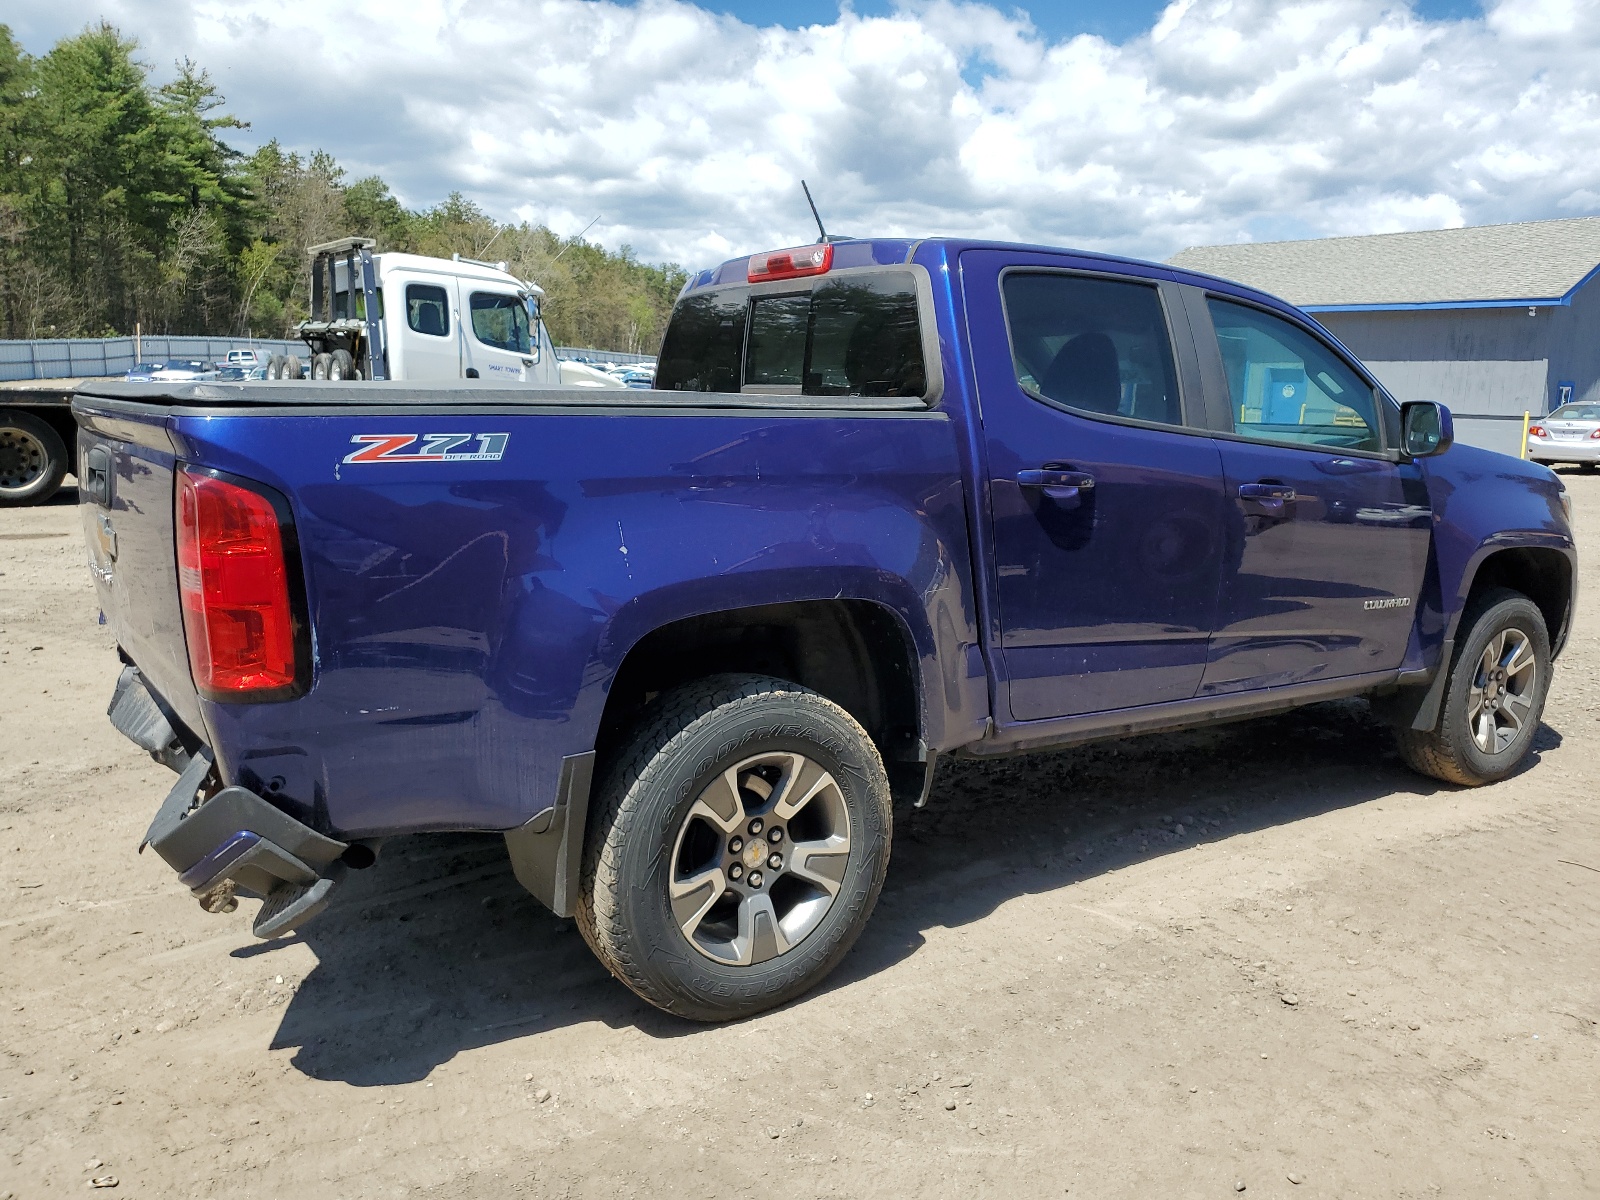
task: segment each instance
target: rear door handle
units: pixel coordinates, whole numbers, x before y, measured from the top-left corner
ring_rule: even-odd
[[[1262,508],[1271,511],[1280,511],[1286,502],[1292,502],[1297,498],[1294,489],[1285,485],[1268,483],[1247,483],[1239,486],[1237,495],[1241,499],[1253,502]]]
[[[1059,506],[1068,509],[1078,507],[1095,485],[1095,477],[1085,472],[1056,468],[1020,470],[1016,477],[1017,483],[1024,488],[1040,489]]]
[[[1095,481],[1093,476],[1085,472],[1051,468],[1019,471],[1016,477],[1018,483],[1024,487],[1090,489],[1094,487]]]

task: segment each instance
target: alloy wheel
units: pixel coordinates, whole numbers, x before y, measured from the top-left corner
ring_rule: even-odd
[[[1484,650],[1468,691],[1468,719],[1473,738],[1479,750],[1489,754],[1498,753],[1508,748],[1521,732],[1532,710],[1537,672],[1537,661],[1530,638],[1518,628],[1507,628],[1493,635]]]
[[[704,957],[726,965],[751,966],[781,956],[796,947],[819,926],[839,894],[851,847],[849,807],[843,792],[827,768],[797,752],[781,751],[752,756],[724,770],[702,790],[682,823],[673,849],[669,896],[674,919],[687,941]]]

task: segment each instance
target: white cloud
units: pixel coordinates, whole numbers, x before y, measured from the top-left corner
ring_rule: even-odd
[[[355,172],[380,172],[412,206],[460,188],[496,214],[544,221],[569,233],[602,214],[590,237],[694,265],[811,236],[798,178],[810,179],[831,229],[860,234],[972,233],[1160,256],[1197,242],[1485,223],[1595,211],[1600,184],[1600,0],[1495,0],[1477,21],[1424,22],[1397,0],[1178,0],[1147,35],[1120,46],[1087,35],[1049,46],[1008,6],[908,0],[893,18],[845,16],[828,26],[758,29],[675,0],[647,0],[635,7],[575,0],[348,0],[333,23],[325,0],[74,0],[27,3],[13,23],[34,49],[105,12],[161,63],[187,53],[209,68],[257,137],[331,150]]]

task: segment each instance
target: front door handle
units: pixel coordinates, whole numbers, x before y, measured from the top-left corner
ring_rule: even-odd
[[[1297,497],[1293,488],[1278,483],[1248,483],[1240,485],[1237,493],[1240,499],[1253,502],[1268,511],[1275,512],[1281,511],[1286,503],[1294,501]]]
[[[1086,472],[1050,467],[1041,469],[1022,470],[1017,473],[1016,480],[1021,487],[1039,489],[1061,507],[1076,508],[1095,485],[1095,478]]]

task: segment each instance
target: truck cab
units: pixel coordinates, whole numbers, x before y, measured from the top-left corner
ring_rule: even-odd
[[[372,253],[372,239],[348,238],[312,247],[311,316],[294,330],[311,350],[309,365],[292,356],[281,356],[268,365],[268,378],[363,379],[427,382],[478,379],[540,387],[574,386],[615,388],[621,383],[582,364],[561,362],[539,312],[544,290],[509,273],[504,262],[488,263],[456,255],[449,259],[402,253]]]

